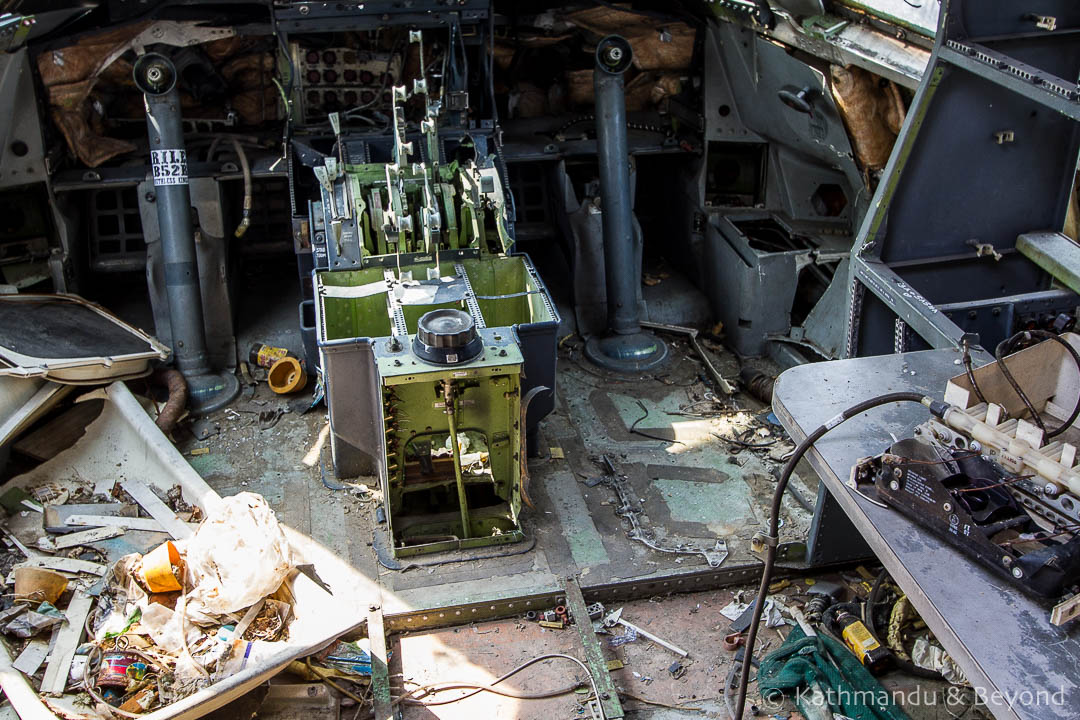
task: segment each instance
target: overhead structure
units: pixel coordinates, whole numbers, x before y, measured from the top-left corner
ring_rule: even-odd
[[[1080,69],[1080,7],[1065,1],[1040,3],[1038,13],[1003,0],[953,0],[944,6],[933,55],[851,254],[846,356],[859,356],[931,348],[954,348],[976,343],[969,333],[975,333],[984,347],[991,348],[1020,329],[1052,329],[1059,315],[1073,313],[1079,301],[1075,292],[1052,283],[1056,274],[1067,284],[1077,269],[1046,264],[1054,274],[1039,267],[1040,247],[1062,238],[1080,150],[1080,87],[1076,84]]]

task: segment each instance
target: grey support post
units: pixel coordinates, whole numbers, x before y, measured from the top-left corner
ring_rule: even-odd
[[[236,375],[213,373],[210,367],[204,331],[204,320],[191,215],[191,205],[179,94],[176,89],[176,70],[169,58],[148,52],[135,63],[134,82],[144,94],[155,195],[165,267],[165,281],[172,335],[173,356],[189,387],[189,407],[193,412],[204,413],[220,408],[232,400],[240,389]]]
[[[597,46],[594,74],[597,140],[599,161],[605,272],[609,332],[604,336],[592,336],[586,343],[585,354],[593,362],[603,367],[622,372],[638,372],[658,366],[667,357],[667,347],[659,338],[642,330],[638,314],[636,285],[641,279],[634,274],[632,207],[630,188],[626,113],[623,76],[633,60],[632,48],[624,38],[612,35],[603,39]]]

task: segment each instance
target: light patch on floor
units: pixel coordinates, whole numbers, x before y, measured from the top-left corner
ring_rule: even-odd
[[[668,412],[679,412],[681,403],[686,402],[684,394],[674,392],[664,396],[660,401],[639,398],[618,393],[607,393],[627,428],[644,415],[638,402],[642,402],[648,411],[648,416],[635,426],[640,429],[667,429],[678,423],[673,423],[673,420],[680,420],[679,416],[670,416]]]
[[[721,482],[701,482],[656,478],[651,483],[660,493],[674,521],[704,523],[712,530],[719,532],[729,531],[733,528],[758,522],[750,503],[751,492],[747,484],[737,479]]]
[[[590,516],[585,502],[581,495],[578,484],[572,475],[565,473],[557,473],[548,479],[546,488],[563,528],[568,529],[565,535],[573,559],[580,568],[606,564],[610,562],[601,538]]]

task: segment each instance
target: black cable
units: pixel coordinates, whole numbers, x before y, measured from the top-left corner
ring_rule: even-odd
[[[826,608],[822,613],[822,622],[827,630],[835,637],[843,641],[843,632],[838,623],[836,615],[841,611],[846,611],[850,614],[856,617],[863,615],[861,603],[855,602],[837,602]]]
[[[1080,396],[1078,396],[1076,404],[1070,416],[1057,428],[1051,431],[1047,431],[1045,423],[1004,362],[1005,355],[1009,353],[1018,340],[1036,338],[1055,341],[1065,347],[1080,370],[1080,353],[1070,344],[1059,336],[1049,332],[1040,330],[1024,330],[999,343],[995,351],[995,355],[999,369],[1029,411],[1034,422],[1045,434],[1047,440],[1060,434],[1070,427],[1080,415]]]
[[[973,373],[973,365],[970,353],[970,346],[965,338],[963,345],[963,362],[967,377],[979,401],[983,403],[987,403],[986,399],[978,385]]]
[[[746,652],[752,656],[758,628],[763,612],[777,552],[780,514],[784,493],[796,466],[814,443],[832,429],[851,418],[876,407],[896,402],[914,402],[924,405],[937,417],[941,418],[950,406],[915,392],[894,392],[875,397],[861,402],[845,410],[814,430],[796,447],[784,468],[773,495],[770,516],[769,535],[764,537],[766,551],[759,590],[754,602],[753,617],[748,629],[746,641]],[[744,665],[741,675],[738,698],[734,720],[742,720],[745,701],[749,683],[749,665]]]
[[[864,623],[870,633],[882,647],[888,647],[887,643],[883,642],[877,630],[874,615],[875,606],[880,604],[879,597],[884,584],[884,579],[890,576],[886,568],[877,576],[865,603],[863,617]],[[911,662],[900,657],[893,650],[893,658],[895,666],[902,671],[924,678],[942,680],[942,676],[939,672],[920,667]]]
[[[651,434],[641,430],[637,430],[636,427],[641,421],[646,419],[650,414],[648,410],[641,401],[637,401],[637,405],[645,414],[633,422],[629,429],[630,433],[642,436],[650,439],[677,444],[686,444],[679,440],[666,438],[656,435]]]
[[[743,448],[752,449],[759,449],[771,447],[779,441],[779,438],[768,441],[758,444],[754,444],[732,438],[725,437],[717,433],[713,432],[712,435],[717,438],[723,441]]]

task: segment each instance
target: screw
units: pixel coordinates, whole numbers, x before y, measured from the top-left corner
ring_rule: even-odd
[[[1018,579],[1022,578],[1024,574],[1022,568],[1018,566],[1014,566],[1012,569],[1012,575]]]
[[[369,604],[369,611],[373,612],[378,610],[379,609],[379,605],[372,603],[373,604]]]
[[[898,491],[900,488],[900,484],[896,480],[892,480],[894,481],[891,481],[889,487],[894,491]]]
[[[609,700],[611,696],[610,697],[610,693],[606,692],[602,692],[604,693],[601,693],[601,699],[605,700]]]
[[[945,512],[951,512],[952,510],[952,504],[948,502],[947,502],[943,504],[943,508]]]
[[[893,473],[896,478],[901,478],[903,474],[902,470],[898,467],[893,469]]]
[[[303,5],[298,8],[299,13],[302,15],[306,15],[309,13],[310,9],[307,5]]]
[[[147,191],[144,196],[144,200],[149,203],[154,203],[156,200],[156,193]]]

